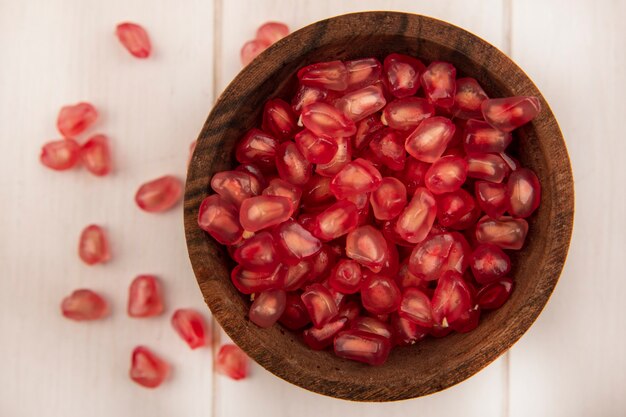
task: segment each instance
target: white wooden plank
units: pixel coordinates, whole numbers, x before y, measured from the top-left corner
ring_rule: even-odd
[[[545,311],[531,330],[511,352],[511,416],[624,416],[626,400],[623,394],[626,381],[626,321],[623,309],[623,297],[626,287],[622,265],[626,246],[624,210],[626,203],[626,171],[623,161],[626,145],[623,139],[623,117],[626,112],[624,97],[626,90],[626,27],[622,24],[626,11],[626,3],[619,1],[514,1],[512,42],[513,56],[535,81],[555,112],[567,142],[574,170],[576,193],[576,210],[574,234],[564,273]]]
[[[4,361],[0,377],[0,415],[16,417],[41,415],[58,416],[206,416],[211,408],[212,365],[210,349],[191,352],[170,328],[169,318],[174,308],[188,306],[207,312],[189,266],[182,228],[182,205],[165,214],[150,215],[139,211],[132,200],[139,183],[170,172],[184,179],[189,144],[199,131],[213,100],[212,24],[214,7],[211,0],[165,1],[160,2],[111,0],[105,2],[73,0],[14,2],[0,1],[0,47],[3,69],[0,73],[0,146],[0,199],[2,203],[0,257],[0,356]],[[92,101],[102,113],[93,131],[109,134],[114,154],[115,172],[108,178],[95,178],[85,171],[58,173],[44,169],[37,160],[42,143],[58,136],[54,121],[61,105],[82,100]],[[129,319],[125,312],[128,283],[138,273],[156,273],[165,285],[167,312],[157,319]],[[79,286],[100,290],[111,300],[113,316],[99,323],[75,323],[62,318],[58,309],[61,298]],[[137,386],[128,379],[131,349],[137,344],[147,344],[173,364],[173,378],[154,392]],[[107,227],[113,246],[113,260],[105,266],[86,267],[75,254],[80,229],[92,221]],[[147,28],[154,44],[154,56],[144,61],[134,59],[120,46],[114,35],[115,24],[124,20],[138,21]]]
[[[236,383],[220,376],[216,381],[216,410],[219,417],[242,415],[301,416],[371,416],[384,414],[388,416],[404,416],[408,412],[425,416],[459,415],[468,416],[501,416],[506,404],[507,390],[507,373],[506,358],[502,358],[468,381],[441,393],[415,400],[388,404],[364,404],[346,402],[314,394],[284,382],[258,366],[254,365],[252,378]],[[350,12],[368,10],[399,10],[423,14],[449,21],[476,33],[495,45],[504,48],[506,44],[504,15],[506,11],[501,0],[416,2],[412,1],[333,1],[295,2],[287,0],[269,0],[250,2],[239,0],[223,1],[221,58],[217,58],[218,86],[223,89],[241,68],[239,61],[239,50],[245,41],[253,37],[257,26],[268,20],[284,21],[294,30],[313,22],[331,16]]]

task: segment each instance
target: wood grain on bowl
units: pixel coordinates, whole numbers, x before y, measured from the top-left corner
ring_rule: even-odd
[[[214,316],[231,338],[257,362],[281,378],[312,391],[339,398],[360,401],[390,401],[416,397],[436,392],[467,379],[505,352],[530,327],[545,305],[557,282],[567,254],[572,228],[574,206],[573,181],[566,147],[554,115],[536,87],[520,68],[501,52],[478,37],[450,24],[423,16],[390,12],[369,12],[341,16],[316,23],[296,32],[269,48],[238,75],[222,95],[211,112],[201,132],[188,173],[185,198],[185,227],[189,253],[200,288]],[[373,367],[340,359],[327,352],[312,351],[294,334],[278,325],[262,330],[247,319],[249,303],[230,283],[229,273],[232,263],[224,250],[196,225],[199,204],[209,194],[212,175],[233,165],[233,148],[241,136],[259,121],[264,102],[271,97],[286,97],[293,93],[296,82],[295,74],[300,67],[314,62],[375,56],[380,59],[392,52],[409,54],[428,61],[445,60],[455,65],[460,75],[477,78],[490,97],[532,95],[540,98],[543,110],[533,122],[518,129],[515,145],[520,162],[537,173],[543,188],[542,205],[529,220],[531,226],[525,248],[512,256],[517,287],[508,303],[499,310],[485,315],[479,327],[469,334],[454,334],[442,339],[428,339],[411,347],[394,349],[384,366]]]

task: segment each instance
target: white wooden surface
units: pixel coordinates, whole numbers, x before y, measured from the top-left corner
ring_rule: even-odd
[[[488,0],[388,1],[198,0],[149,2],[145,0],[31,0],[0,0],[0,238],[0,416],[217,416],[405,416],[620,416],[626,412],[623,386],[626,382],[626,324],[622,302],[626,285],[620,266],[626,247],[624,212],[626,203],[623,129],[626,56],[625,2],[604,0]],[[139,183],[168,172],[184,177],[188,143],[195,138],[215,97],[240,69],[238,55],[241,44],[266,20],[283,20],[294,29],[329,16],[352,11],[381,9],[410,11],[438,17],[469,29],[512,55],[537,83],[556,113],[568,143],[576,177],[577,209],[574,238],[565,272],[550,303],[530,332],[507,354],[470,380],[434,396],[392,404],[356,404],[319,396],[287,384],[255,365],[250,379],[236,383],[213,373],[210,349],[190,352],[169,328],[169,314],[177,307],[190,306],[205,310],[187,260],[181,221],[181,207],[163,215],[148,215],[135,208],[132,197]],[[81,100],[93,101],[103,115],[92,131],[107,133],[112,139],[116,173],[106,178],[96,178],[83,171],[56,174],[39,166],[38,153],[42,142],[56,137],[55,120],[59,106]],[[157,273],[166,286],[167,315],[156,319],[131,320],[124,314],[128,282],[138,273]],[[80,324],[62,319],[57,308],[61,298],[77,286],[101,290],[112,301],[113,315],[100,323]],[[138,343],[149,345],[174,364],[172,379],[155,391],[144,390],[127,380],[130,350]],[[93,221],[108,227],[115,257],[108,265],[86,267],[75,256],[80,228]],[[123,20],[139,21],[149,30],[156,51],[146,62],[130,58],[112,35],[116,23]],[[216,329],[216,344],[227,339]]]

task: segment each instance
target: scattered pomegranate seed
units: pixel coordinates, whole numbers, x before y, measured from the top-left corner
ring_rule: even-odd
[[[281,144],[278,149],[276,155],[276,167],[281,178],[297,186],[301,186],[307,183],[311,177],[313,166],[300,152],[294,142],[288,141]]]
[[[297,75],[302,85],[325,88],[329,90],[338,91],[345,91],[348,86],[348,74],[345,63],[339,61],[332,61],[313,64],[299,70]]]
[[[138,384],[148,388],[157,388],[167,378],[170,372],[170,365],[146,347],[142,346],[138,346],[132,352],[130,374],[131,379]]]
[[[496,183],[501,183],[509,171],[508,165],[505,162],[499,155],[491,154],[474,154],[466,157],[467,165],[467,175],[468,177],[480,179]]]
[[[384,237],[380,231],[372,226],[366,225],[358,228],[348,233],[346,241],[346,255],[374,272],[380,272],[385,262],[388,249],[387,243]]]
[[[372,314],[387,314],[398,310],[401,302],[401,293],[394,280],[385,276],[377,275],[368,275],[364,280],[361,287],[361,296],[363,307]]]
[[[84,102],[81,102],[74,105],[69,105],[62,107],[59,113],[57,121],[57,127],[60,133],[66,138],[74,138],[83,132],[91,125],[95,122],[98,117],[98,112],[92,104]]]
[[[358,209],[354,203],[343,200],[332,205],[322,212],[316,217],[313,234],[321,240],[328,241],[335,239],[346,234],[357,227],[358,221]]]
[[[242,65],[246,66],[253,60],[270,46],[270,44],[263,40],[255,39],[245,43],[242,48],[240,52],[240,57]]]
[[[111,163],[110,152],[108,142],[108,138],[104,135],[95,135],[87,140],[82,146],[80,152],[80,157],[83,164],[92,174],[99,176],[105,176],[111,171]]]
[[[347,137],[356,134],[356,126],[353,121],[339,110],[328,104],[321,102],[315,102],[306,106],[302,109],[301,118],[303,125],[314,133],[321,136],[336,137]]]
[[[242,239],[243,229],[239,221],[239,214],[236,207],[227,201],[222,197],[216,194],[208,197],[204,199],[199,209],[198,221],[199,227],[206,231],[216,240],[221,243],[230,245],[238,243]]]
[[[504,152],[513,139],[510,133],[500,131],[491,127],[488,123],[478,120],[469,120],[465,126],[463,141],[465,150],[468,154],[493,153],[499,153]]]
[[[237,161],[243,164],[250,163],[256,164],[262,171],[272,171],[275,167],[275,158],[279,145],[278,140],[258,129],[251,129],[238,144],[235,152]]]
[[[383,94],[382,88],[376,85],[372,85],[350,92],[339,99],[334,105],[351,119],[356,122],[361,120],[379,111],[385,106],[386,102],[385,98]]]
[[[40,156],[40,160],[43,165],[54,170],[66,170],[75,166],[79,159],[80,153],[80,146],[74,139],[60,139],[62,140],[47,142],[42,148]]]
[[[295,136],[295,141],[298,149],[303,156],[311,163],[322,164],[330,162],[337,152],[338,147],[337,143],[334,139],[324,136],[320,136],[315,134],[308,129],[304,129]]]
[[[501,217],[497,220],[492,219],[487,216],[483,216],[478,222],[476,228],[476,237],[479,243],[492,243],[504,249],[510,249],[517,250],[521,249],[524,243],[528,229],[528,223],[523,219],[515,219],[511,217]]]
[[[292,137],[297,127],[297,123],[296,118],[290,105],[283,100],[279,99],[272,99],[274,100],[269,100],[265,103],[263,115],[262,130],[281,140],[285,140]]]
[[[353,294],[360,290],[363,277],[360,265],[356,261],[345,259],[341,259],[333,269],[328,279],[329,285],[335,290],[345,294]]]
[[[108,240],[104,231],[99,225],[88,225],[81,233],[78,252],[82,261],[89,265],[107,262],[111,257]]]
[[[497,246],[492,244],[481,244],[474,249],[469,261],[474,277],[479,284],[487,284],[507,275],[510,271],[511,267],[510,257]]]
[[[391,102],[384,108],[381,119],[382,123],[394,129],[401,130],[405,130],[414,129],[423,120],[433,116],[435,113],[435,109],[429,101],[420,97],[405,97]]]
[[[266,328],[271,326],[280,318],[284,311],[286,306],[286,295],[285,291],[276,289],[260,292],[255,298],[249,310],[249,317],[251,321],[261,328]]]
[[[304,258],[308,258],[318,253],[322,246],[320,240],[315,237],[307,230],[298,223],[294,221],[289,220],[277,226],[274,232],[278,246],[285,262],[294,261],[290,263],[297,263]]]
[[[534,172],[526,168],[521,168],[510,174],[507,185],[508,207],[508,211],[512,216],[524,218],[529,217],[538,207],[540,202],[541,188],[540,183]]]
[[[476,80],[472,78],[462,78],[456,80],[456,90],[454,98],[453,113],[456,117],[463,119],[481,119],[482,117],[481,105],[488,97],[482,88]]]
[[[390,341],[386,338],[377,334],[370,333],[358,330],[350,330],[339,333],[335,338],[334,343],[334,351],[337,356],[348,359],[366,363],[373,365],[381,365],[386,361],[391,349]]]
[[[456,127],[448,118],[437,116],[423,120],[411,134],[406,138],[405,147],[407,152],[416,159],[425,162],[431,163],[436,161],[442,155],[445,150],[447,145],[454,135]]]
[[[129,289],[129,295],[128,299],[127,312],[129,316],[138,318],[158,316],[162,313],[164,308],[162,298],[160,286],[158,279],[154,276],[150,275],[138,275],[132,282]]]
[[[444,156],[433,163],[427,171],[424,179],[426,187],[434,194],[440,194],[447,193],[459,190],[467,178],[468,164],[464,159],[456,156]]]
[[[398,98],[406,97],[414,95],[420,87],[419,77],[425,68],[424,64],[418,59],[406,55],[396,54],[389,54],[384,61],[384,80],[391,94]]]
[[[475,184],[475,192],[476,198],[481,209],[490,217],[494,219],[498,219],[506,212],[508,203],[507,194],[507,186],[504,184],[493,183],[485,181],[477,181]]]
[[[287,25],[283,23],[279,22],[268,22],[258,27],[256,35],[256,39],[263,41],[271,45],[285,37],[289,34],[289,29]]]
[[[149,37],[147,33],[143,27],[134,23],[122,23],[117,25],[116,34],[121,43],[128,51],[130,53],[137,58],[148,58],[151,52],[151,45]]]
[[[431,302],[429,297],[424,292],[417,288],[408,287],[403,293],[400,306],[398,313],[400,316],[424,328],[431,328],[433,323]]]
[[[62,313],[64,317],[77,321],[88,321],[100,319],[108,315],[109,311],[108,305],[105,299],[97,293],[88,289],[78,289],[62,300],[61,307]]]
[[[421,82],[427,96],[435,105],[444,108],[448,108],[452,107],[455,101],[456,84],[455,80],[456,74],[456,69],[449,63],[436,61],[431,63],[421,75]]]
[[[384,177],[380,183],[379,187],[371,193],[370,200],[375,218],[381,220],[390,220],[396,217],[400,214],[407,204],[407,193],[405,185],[398,179],[390,177]]]
[[[136,193],[135,200],[138,206],[143,210],[149,212],[160,212],[165,211],[173,207],[179,200],[182,194],[182,185],[179,179],[173,176],[167,175],[142,184]]]
[[[210,344],[210,334],[208,328],[202,315],[193,309],[178,309],[172,314],[171,323],[174,329],[181,338],[188,344],[191,349],[194,349],[205,346]]]
[[[540,101],[535,97],[509,97],[507,98],[490,99],[483,101],[481,106],[482,112],[485,119],[490,125],[499,130],[505,132],[509,132],[531,121],[537,116],[541,109]]]
[[[436,216],[436,201],[432,193],[425,188],[418,188],[415,192],[412,199],[406,207],[401,213],[396,221],[394,231],[403,239],[411,243],[417,243],[422,241],[427,235],[431,229]]]
[[[226,376],[234,380],[240,380],[246,378],[248,374],[248,357],[240,348],[232,344],[225,344],[220,349],[217,355],[215,363],[215,368],[217,372]]]
[[[244,229],[251,232],[255,232],[271,226],[277,225],[289,219],[293,213],[294,209],[292,205],[291,200],[285,197],[277,196],[262,195],[246,199],[242,203],[239,214],[239,222]]]
[[[514,288],[514,282],[509,278],[502,278],[483,287],[478,291],[476,298],[479,307],[486,310],[491,310],[500,308],[509,298]]]
[[[353,90],[365,87],[373,84],[380,79],[380,77],[382,70],[382,64],[375,58],[365,58],[345,62],[347,73],[347,78],[348,90]]]
[[[240,207],[242,202],[247,198],[259,195],[261,192],[261,186],[259,180],[253,175],[247,172],[235,171],[222,171],[214,175],[211,180],[211,188],[225,200],[233,204],[237,207]]]

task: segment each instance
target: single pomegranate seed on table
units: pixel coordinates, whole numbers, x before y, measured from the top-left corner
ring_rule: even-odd
[[[348,233],[346,241],[346,255],[369,269],[374,272],[379,272],[384,266],[388,251],[387,242],[379,230],[370,225],[366,225],[358,228]]]
[[[66,170],[75,166],[79,159],[81,147],[74,139],[62,139],[61,140],[48,142],[42,148],[40,156],[40,160],[43,165],[54,170]]]
[[[243,229],[239,221],[239,214],[235,205],[227,201],[219,195],[211,195],[203,200],[199,208],[198,221],[199,227],[206,231],[216,240],[220,243],[227,245],[232,245],[237,243],[242,239]]]
[[[363,277],[360,265],[356,261],[345,259],[341,259],[333,269],[328,279],[329,285],[335,290],[345,294],[352,294],[357,292],[360,290]]]
[[[265,231],[257,233],[253,236],[243,241],[241,245],[236,249],[233,255],[233,259],[243,267],[250,271],[263,272],[273,272],[280,262],[275,240],[271,233]]]
[[[249,361],[247,356],[238,346],[231,344],[224,344],[220,349],[215,360],[215,370],[219,373],[228,377],[234,380],[240,380],[246,378],[248,374],[248,363]]]
[[[315,327],[320,328],[337,316],[338,310],[337,306],[334,301],[332,295],[328,289],[322,285],[316,283],[307,287],[305,291],[301,294],[301,298]]]
[[[108,304],[102,296],[92,290],[86,289],[79,289],[74,291],[68,296],[63,299],[61,305],[61,309],[63,316],[69,319],[77,321],[88,321],[97,320],[106,317],[109,312]]]
[[[345,64],[347,72],[347,78],[348,90],[354,90],[368,86],[379,80],[382,70],[382,64],[375,58],[365,58],[361,59],[346,61]]]
[[[419,278],[423,280],[436,280],[447,271],[453,271],[462,274],[466,269],[468,265],[470,254],[470,246],[462,235],[456,232],[444,233],[430,236],[416,246],[411,254],[409,261],[409,270]]]
[[[356,122],[369,116],[381,110],[385,106],[386,101],[382,91],[382,88],[376,85],[372,85],[348,93],[335,102],[335,106],[351,119]]]
[[[324,241],[330,241],[346,234],[357,227],[359,216],[358,210],[355,204],[349,201],[342,200],[332,205],[318,215],[315,222],[313,234],[318,238]]]
[[[286,306],[283,313],[279,319],[279,321],[282,325],[291,330],[298,330],[310,323],[311,321],[306,308],[299,293],[289,292],[286,296]]]
[[[80,150],[80,158],[84,166],[93,174],[99,176],[106,176],[111,170],[111,162],[110,151],[108,143],[108,138],[104,135],[99,134],[88,139],[82,146]]]
[[[431,302],[428,296],[418,288],[410,287],[403,292],[398,314],[402,317],[424,328],[431,328],[433,323]]]
[[[381,163],[388,168],[394,171],[399,171],[404,169],[406,158],[406,152],[404,146],[404,139],[396,132],[390,129],[383,129],[373,134],[369,144],[370,149]]]
[[[401,293],[394,280],[388,277],[380,275],[368,275],[364,280],[361,287],[361,299],[364,308],[371,313],[376,314],[387,314],[395,311],[399,308],[401,300]]]
[[[456,69],[449,63],[438,61],[431,63],[421,75],[421,83],[427,96],[431,102],[440,107],[445,108],[449,108],[453,106],[455,101],[456,85]]]
[[[309,162],[317,164],[322,164],[330,162],[337,152],[338,146],[336,141],[329,137],[316,135],[308,129],[304,129],[295,136],[295,142],[299,151]]]
[[[159,281],[155,276],[149,275],[138,275],[132,282],[129,288],[129,292],[127,308],[127,312],[130,317],[140,318],[157,316],[161,314],[164,308]]]
[[[321,102],[315,102],[306,106],[302,109],[301,118],[303,125],[317,135],[321,135],[335,138],[353,136],[356,132],[356,127],[355,123],[338,109],[328,104]]]
[[[80,236],[78,253],[82,261],[89,265],[93,265],[107,262],[111,257],[108,240],[105,232],[99,225],[89,225],[82,231]]]
[[[357,158],[342,168],[342,170],[335,175],[330,184],[330,189],[337,199],[342,199],[352,195],[366,193],[373,191],[378,187],[382,179],[380,172],[368,161],[360,158]]]
[[[271,226],[277,225],[289,219],[293,213],[294,209],[292,205],[291,200],[285,197],[277,196],[262,195],[246,199],[242,203],[239,214],[239,222],[244,229],[251,232],[255,232]]]
[[[420,86],[420,75],[425,69],[424,64],[418,59],[405,55],[393,53],[387,56],[384,61],[383,79],[387,86],[390,93],[397,98],[412,96],[416,93]]]
[[[476,207],[476,203],[473,197],[468,192],[463,189],[458,189],[458,190],[437,196],[437,219],[440,226],[463,229],[472,225],[460,224],[459,222],[474,211]]]
[[[507,210],[512,216],[524,218],[529,217],[538,207],[540,203],[541,192],[541,188],[539,180],[533,171],[527,168],[521,168],[511,173],[507,185],[508,206]]]
[[[386,105],[382,113],[381,122],[391,128],[399,130],[405,130],[414,129],[423,120],[435,115],[435,109],[429,101],[420,97],[405,97],[391,102]]]
[[[507,193],[507,188],[506,184],[502,184],[485,181],[477,181],[475,184],[475,192],[476,198],[481,209],[490,217],[494,219],[498,219],[506,212],[508,204]]]
[[[418,160],[429,163],[436,161],[442,155],[445,150],[447,145],[454,135],[456,127],[450,120],[444,117],[436,116],[422,121],[412,133],[406,138],[405,145],[406,151],[412,156]]]
[[[132,351],[131,362],[131,367],[129,373],[131,379],[138,384],[147,388],[157,388],[167,378],[170,372],[170,365],[145,346],[138,346]]]
[[[271,45],[265,40],[254,39],[247,42],[243,45],[240,54],[240,59],[243,66],[246,66]]]
[[[479,120],[469,120],[465,126],[463,134],[463,142],[465,151],[469,154],[496,153],[504,152],[513,139],[510,133],[500,131],[492,127],[486,122]]]
[[[485,310],[492,310],[500,308],[509,298],[514,288],[514,281],[510,278],[501,278],[493,282],[482,287],[476,295],[477,303],[479,307]]]
[[[223,171],[215,174],[211,180],[211,188],[227,201],[233,204],[237,207],[240,207],[242,202],[249,197],[256,196],[261,193],[261,184],[255,176],[247,172],[235,171]]]
[[[505,132],[509,132],[531,121],[537,116],[541,109],[541,105],[539,99],[535,97],[527,97],[522,96],[518,97],[510,97],[506,98],[490,99],[483,101],[481,107],[484,118],[490,125],[499,130]]]
[[[266,22],[257,29],[256,35],[256,39],[263,41],[271,45],[285,37],[289,34],[289,29],[287,25],[283,23],[279,22]]]
[[[456,80],[456,89],[452,111],[455,116],[464,119],[482,119],[481,105],[488,97],[482,88],[476,80],[472,78],[461,78]]]
[[[321,101],[325,101],[329,95],[329,93],[326,89],[308,86],[306,85],[301,85],[292,100],[292,110],[299,115],[304,107],[315,102]]]
[[[318,164],[315,170],[316,174],[323,176],[332,177],[338,173],[342,168],[350,162],[352,156],[351,143],[350,138],[335,138],[338,146],[337,151],[331,160],[331,161],[325,164]]]
[[[484,154],[475,154],[467,156],[467,176],[496,183],[502,182],[510,170],[505,162],[499,155],[486,153]]]
[[[288,141],[281,144],[278,149],[276,155],[276,167],[281,178],[295,185],[301,186],[307,183],[311,177],[313,166],[300,152],[294,142]]]
[[[434,322],[440,326],[445,328],[458,319],[467,311],[471,308],[472,301],[470,290],[460,274],[454,271],[447,271],[440,278],[432,298],[432,310]]]
[[[416,243],[420,242],[425,238],[432,227],[436,216],[436,200],[430,191],[423,187],[416,190],[410,202],[398,217],[395,224],[394,231],[403,239],[411,243]]]
[[[432,193],[436,195],[455,191],[459,190],[467,178],[468,164],[464,159],[456,156],[444,156],[433,163],[425,174],[425,185]]]
[[[266,328],[271,326],[278,320],[285,310],[286,302],[286,294],[284,290],[277,289],[263,291],[256,296],[249,310],[249,317],[251,321],[261,328]]]
[[[78,136],[97,120],[98,116],[98,112],[92,104],[84,102],[81,102],[74,105],[68,105],[61,108],[57,120],[57,127],[60,133],[66,138],[72,138]]]
[[[509,256],[497,246],[492,244],[481,244],[474,249],[469,261],[474,277],[479,284],[487,284],[505,276],[511,271],[511,264]]]
[[[313,350],[322,350],[333,344],[334,336],[343,329],[344,329],[349,320],[345,317],[339,317],[329,322],[320,328],[314,327],[309,328],[303,331],[303,338],[306,344]]]
[[[345,91],[348,86],[348,73],[345,64],[340,61],[332,61],[330,62],[323,62],[314,64],[304,67],[299,70],[297,75],[301,84],[313,87],[319,87],[335,91]]]
[[[264,106],[262,125],[262,130],[269,133],[274,137],[280,140],[285,140],[291,138],[297,129],[297,120],[290,105],[282,99],[273,99],[267,101]]]
[[[195,349],[201,347],[209,345],[211,341],[208,328],[202,315],[193,309],[178,309],[172,314],[171,321],[172,326],[178,335],[188,344],[191,349]]]
[[[369,200],[371,204],[375,218],[381,220],[389,220],[398,216],[403,210],[407,204],[407,193],[405,185],[398,179],[391,177],[384,177],[378,188],[371,193]]]
[[[273,171],[275,168],[275,159],[279,145],[278,140],[258,129],[254,128],[249,131],[239,142],[236,147],[235,154],[237,161],[243,164],[250,163],[256,164],[262,171]]]
[[[149,57],[152,49],[149,37],[145,29],[141,26],[135,23],[125,22],[117,25],[116,30],[116,34],[119,40],[128,51],[131,54],[137,58],[145,58]]]
[[[136,204],[143,210],[149,212],[160,212],[165,211],[173,207],[179,200],[182,194],[182,185],[179,179],[171,175],[167,175],[145,183],[140,186],[135,195]]]
[[[339,333],[334,340],[334,351],[337,356],[343,358],[366,363],[372,365],[381,365],[386,361],[391,349],[390,341],[386,338],[377,334],[366,332],[359,330],[349,330]]]
[[[288,198],[291,200],[293,207],[298,207],[299,205],[302,194],[302,190],[298,187],[290,183],[279,178],[273,178],[267,188],[263,189],[262,195],[276,196],[280,196]]]
[[[523,247],[528,229],[528,223],[523,219],[517,219],[505,216],[496,220],[492,219],[487,216],[483,216],[478,222],[476,228],[476,237],[479,243],[492,243],[504,249],[509,249],[518,250]]]
[[[283,260],[287,263],[296,263],[302,259],[310,257],[318,253],[322,246],[320,241],[298,223],[291,220],[289,220],[277,226],[274,232],[277,244],[283,256]]]

